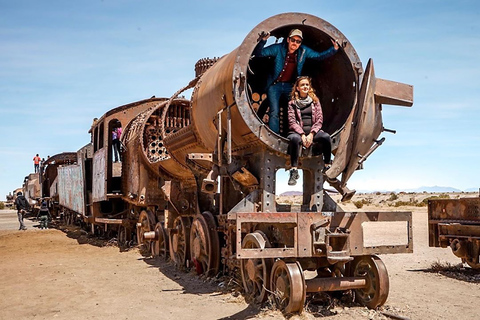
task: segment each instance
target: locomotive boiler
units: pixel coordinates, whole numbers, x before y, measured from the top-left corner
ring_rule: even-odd
[[[218,59],[201,59],[196,66],[196,78],[170,98],[143,112],[129,123],[121,139],[125,147],[123,184],[124,194],[135,207],[147,207],[140,212],[136,227],[137,239],[155,255],[169,256],[177,265],[193,267],[199,273],[214,275],[220,271],[231,272],[240,271],[246,295],[258,302],[264,301],[270,291],[279,306],[286,312],[298,312],[302,310],[307,293],[355,289],[359,301],[372,308],[384,304],[388,294],[388,275],[382,261],[373,254],[412,252],[411,212],[344,213],[323,189],[325,180],[340,192],[346,201],[355,193],[346,184],[351,175],[384,140],[377,137],[384,131],[381,115],[382,104],[412,106],[413,88],[408,85],[376,78],[371,59],[364,70],[353,47],[344,35],[328,22],[308,14],[288,13],[269,18],[255,27],[234,51]],[[330,39],[335,39],[343,46],[339,52],[319,67],[318,62],[310,62],[305,67],[319,95],[325,116],[323,129],[333,136],[335,158],[332,166],[324,175],[322,158],[306,151],[302,156],[299,168],[303,170],[303,204],[298,207],[276,203],[276,171],[290,167],[287,151],[288,139],[270,130],[259,112],[265,99],[264,84],[271,61],[252,56],[259,33],[268,32],[278,39],[286,37],[293,27],[303,31],[306,44],[319,52],[330,47]],[[399,222],[404,233],[403,243],[391,245],[379,244],[366,246],[363,228],[366,222]],[[193,92],[190,101],[178,97],[183,91],[192,88]],[[303,270],[317,271],[317,277],[305,279]]]
[[[67,216],[79,215],[92,232],[117,234],[120,246],[136,240],[149,254],[170,258],[177,266],[192,268],[198,273],[213,276],[220,272],[240,276],[246,296],[254,302],[264,302],[270,294],[285,313],[301,312],[308,294],[323,291],[356,290],[356,300],[374,309],[386,302],[389,286],[387,269],[376,254],[413,252],[411,212],[344,212],[325,191],[324,184],[328,183],[341,193],[343,201],[350,199],[355,191],[347,187],[348,179],[384,141],[381,133],[388,130],[383,127],[381,112],[383,104],[411,106],[413,102],[413,86],[376,78],[372,60],[364,68],[352,45],[344,35],[331,24],[315,16],[301,13],[286,13],[269,18],[256,26],[236,49],[221,58],[199,60],[195,67],[195,78],[169,98],[150,98],[113,109],[94,121],[90,130],[92,142],[77,152],[77,164],[63,167],[58,177],[60,193],[69,193],[68,197],[58,196]],[[286,134],[285,114],[281,115],[281,131],[276,135],[265,121],[266,95],[264,88],[271,61],[252,55],[260,33],[268,32],[279,42],[294,28],[302,29],[305,44],[316,51],[328,49],[334,38],[342,47],[333,57],[321,62],[307,61],[304,68],[320,98],[324,116],[323,130],[332,136],[334,160],[330,169],[323,174],[323,159],[311,150],[303,150],[298,168],[303,170],[303,200],[301,206],[277,203],[276,176],[278,170],[291,168]],[[112,161],[112,130],[122,127],[120,162]],[[377,232],[385,230],[385,224],[397,225],[403,238],[389,242]],[[184,98],[181,93],[193,88],[191,99]],[[305,277],[306,270],[314,272],[314,277]]]

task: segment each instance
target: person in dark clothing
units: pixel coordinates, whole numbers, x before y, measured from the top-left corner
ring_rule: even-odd
[[[120,158],[120,162],[121,160],[121,152],[120,154],[121,146],[120,139],[122,131],[122,127],[118,127],[112,130],[112,141],[114,157],[114,162],[118,162]]]
[[[20,225],[19,230],[25,230],[27,229],[23,221],[24,219],[23,214],[29,209],[29,205],[28,202],[21,192],[17,192],[17,199],[16,197],[15,203],[17,210],[17,214]]]
[[[40,229],[48,229],[48,223],[50,219],[51,221],[51,216],[49,210],[47,206],[47,202],[45,201],[43,201],[41,205],[41,207],[36,217],[40,222]]]
[[[297,168],[299,155],[302,146],[309,149],[312,145],[317,145],[321,148],[326,171],[331,163],[331,139],[329,134],[321,130],[323,123],[323,114],[319,99],[315,94],[311,84],[311,78],[304,76],[297,79],[292,90],[291,99],[288,105],[288,114],[289,132],[288,139],[290,140],[289,149],[291,160],[291,167],[288,185],[295,185],[299,176]]]
[[[265,45],[270,35],[268,32],[263,32],[260,36],[260,40],[254,50],[253,54],[257,57],[272,57],[274,60],[274,67],[272,71],[268,76],[266,88],[269,107],[269,119],[268,124],[270,129],[276,133],[280,132],[280,122],[279,118],[280,110],[280,100],[283,95],[289,100],[288,96],[292,90],[293,83],[298,76],[303,76],[303,67],[307,59],[323,60],[334,55],[338,51],[339,47],[338,43],[332,40],[333,46],[327,50],[320,53],[302,44],[303,40],[303,32],[297,28],[290,31],[288,38],[284,39],[281,43],[273,44],[267,47]]]

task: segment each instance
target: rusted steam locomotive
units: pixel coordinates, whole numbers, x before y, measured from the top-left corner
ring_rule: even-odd
[[[264,301],[270,292],[280,308],[286,313],[302,311],[307,294],[322,291],[355,290],[357,300],[371,308],[382,305],[387,299],[390,284],[385,266],[375,254],[412,252],[411,212],[343,212],[322,187],[326,181],[341,193],[345,201],[355,193],[347,187],[348,179],[384,140],[380,135],[384,130],[381,114],[382,104],[411,106],[413,102],[413,86],[376,78],[371,59],[364,70],[357,54],[348,39],[331,24],[315,16],[298,13],[286,13],[269,18],[255,27],[234,51],[218,59],[202,59],[195,66],[196,77],[170,98],[151,98],[115,108],[94,121],[90,130],[91,142],[77,152],[74,164],[57,166],[57,174],[48,177],[49,197],[57,196],[60,209],[69,223],[78,219],[93,232],[117,234],[120,246],[135,240],[155,256],[168,257],[178,265],[193,268],[200,274],[215,275],[221,272],[241,275],[246,295],[258,303]],[[293,27],[303,30],[306,45],[320,52],[331,46],[331,39],[336,39],[343,46],[336,55],[322,62],[308,61],[305,67],[321,100],[324,116],[324,130],[332,135],[335,158],[331,168],[323,175],[323,158],[307,151],[301,155],[299,168],[303,170],[303,204],[298,206],[276,203],[276,170],[291,167],[287,153],[288,139],[270,130],[259,113],[265,100],[264,85],[271,62],[267,59],[252,56],[259,34],[265,31],[278,39],[286,37]],[[386,245],[381,238],[368,239],[370,225],[399,222],[404,236],[401,242]],[[120,162],[113,161],[112,130],[122,127]],[[194,92],[189,100],[179,95],[192,87]],[[305,270],[318,272],[313,278],[306,279]]]

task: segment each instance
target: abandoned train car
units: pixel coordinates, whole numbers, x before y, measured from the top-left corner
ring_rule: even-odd
[[[257,25],[233,51],[218,59],[201,59],[195,66],[196,73],[192,81],[168,98],[151,98],[112,109],[94,121],[90,129],[91,142],[76,152],[76,163],[59,167],[55,183],[59,205],[68,222],[80,221],[93,233],[106,233],[117,236],[121,247],[135,240],[154,256],[170,257],[178,266],[194,268],[199,274],[215,275],[219,273],[240,274],[246,294],[256,302],[265,301],[271,291],[279,308],[288,313],[302,311],[308,293],[355,289],[358,301],[371,308],[382,305],[387,299],[389,287],[387,269],[375,254],[412,252],[411,212],[343,212],[324,190],[324,183],[330,184],[342,194],[345,201],[355,193],[347,187],[348,179],[386,138],[378,139],[384,130],[381,112],[383,104],[411,106],[413,102],[413,86],[376,78],[372,60],[364,68],[353,46],[337,28],[318,17],[300,13],[285,13],[270,18]],[[323,174],[323,158],[307,151],[301,155],[299,167],[303,172],[303,204],[299,207],[276,203],[276,171],[291,167],[284,121],[279,135],[273,132],[264,121],[266,73],[272,67],[269,59],[252,55],[260,34],[267,32],[277,41],[282,41],[294,27],[302,30],[305,44],[317,51],[326,50],[334,39],[342,46],[336,55],[324,61],[311,61],[304,65],[320,98],[324,115],[324,131],[332,136],[334,143],[334,160],[331,168]],[[379,223],[399,222],[405,236],[400,243],[390,244],[380,241],[373,245],[366,244],[365,225]],[[121,157],[118,162],[114,160],[114,139],[119,139]],[[305,279],[304,270],[317,271],[317,277]],[[191,99],[185,99],[179,95],[193,88]],[[119,138],[112,133],[121,127]]]

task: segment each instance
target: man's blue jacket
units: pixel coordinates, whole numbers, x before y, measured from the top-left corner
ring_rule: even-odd
[[[279,77],[284,65],[287,52],[288,42],[284,39],[281,43],[275,44],[265,47],[267,41],[262,39],[258,43],[253,52],[256,57],[274,57],[274,67],[267,80],[267,88],[272,85],[275,80]],[[323,60],[334,55],[337,51],[333,46],[327,50],[320,53],[302,44],[297,51],[297,76],[301,76],[303,67],[306,60],[307,59]]]

